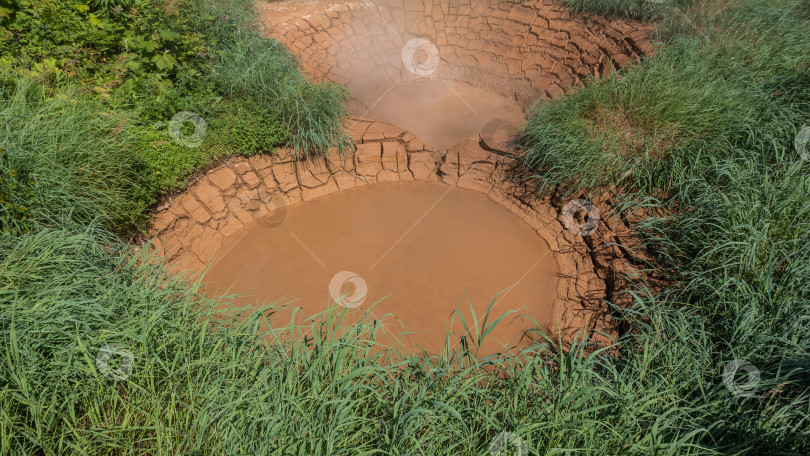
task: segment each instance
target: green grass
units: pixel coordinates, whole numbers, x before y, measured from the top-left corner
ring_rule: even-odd
[[[530,168],[543,171],[540,176],[547,188],[561,182],[573,187],[586,188],[618,184],[633,190],[655,193],[672,191],[673,184],[709,172],[716,160],[745,155],[753,160],[762,161],[761,153],[775,153],[754,144],[758,140],[786,141],[808,117],[807,70],[810,42],[806,38],[810,25],[797,15],[798,5],[745,2],[745,6],[700,10],[699,33],[676,34],[658,54],[633,67],[623,74],[588,82],[584,89],[576,91],[554,103],[542,104],[532,115],[521,139],[523,147],[529,151],[526,162]],[[764,132],[770,138],[755,138],[756,132]]]
[[[287,48],[277,41],[262,37],[256,25],[257,20],[250,1],[240,0],[229,0],[221,3],[199,0],[195,5],[207,14],[220,18],[228,16],[228,20],[220,20],[211,25],[208,33],[216,36],[216,51],[210,54],[209,62],[212,80],[223,94],[233,99],[242,100],[251,105],[263,107],[264,112],[257,113],[263,117],[278,118],[288,134],[290,145],[300,155],[306,157],[323,153],[331,147],[346,147],[348,139],[342,132],[345,120],[348,116],[349,93],[345,88],[334,83],[313,83],[298,70],[297,60]]]
[[[613,77],[591,82],[559,99],[537,106],[520,138],[526,166],[537,174],[542,189],[557,188],[572,195],[620,188],[626,210],[646,208],[650,215],[637,226],[656,255],[656,267],[670,285],[659,293],[644,287],[630,291],[634,305],[614,311],[632,328],[612,350],[595,350],[585,340],[562,354],[549,339],[520,354],[476,361],[474,342],[499,315],[481,317],[466,335],[469,351],[455,347],[459,334],[449,335],[446,354],[422,359],[375,347],[377,325],[367,320],[357,327],[336,329],[343,314],[324,314],[308,328],[267,325],[276,302],[244,315],[229,308],[230,298],[206,299],[197,284],[169,275],[161,262],[114,235],[139,225],[157,196],[183,186],[187,177],[226,155],[269,152],[279,144],[292,144],[304,153],[341,144],[338,125],[346,92],[333,86],[308,84],[287,51],[271,40],[242,42],[254,16],[222,13],[249,6],[248,2],[201,2],[187,21],[212,52],[199,62],[199,80],[176,78],[161,102],[103,95],[41,75],[5,75],[0,90],[0,211],[0,454],[155,454],[490,455],[490,443],[504,431],[521,438],[530,454],[797,455],[810,453],[810,172],[792,146],[797,131],[810,121],[810,88],[807,1],[674,2],[659,23],[663,43],[653,56]],[[176,110],[198,110],[209,123],[209,132],[199,149],[180,146],[170,139],[165,124]],[[723,365],[734,359],[747,359],[762,372],[753,397],[735,397],[722,382]],[[111,344],[132,353],[133,369],[125,379],[110,380],[96,358]],[[635,3],[582,1],[572,5],[592,13],[632,14]]]
[[[344,120],[349,116],[347,105],[349,94],[345,88],[334,83],[314,83],[299,70],[297,60],[280,42],[261,36],[252,0],[226,0],[218,3],[207,0],[195,0],[193,4],[199,15],[218,18],[202,27],[216,46],[209,54],[210,79],[224,96],[255,106],[263,107],[257,114],[261,117],[280,119],[289,140],[289,145],[301,156],[306,157],[323,153],[332,147],[345,148],[348,139],[343,133]]]
[[[403,358],[389,351],[372,352],[375,327],[367,323],[346,332],[333,329],[342,314],[327,315],[307,329],[293,326],[266,329],[270,306],[238,319],[238,313],[199,296],[196,288],[169,276],[153,260],[131,252],[94,226],[43,231],[15,239],[6,238],[0,256],[0,322],[4,350],[0,372],[0,451],[17,453],[182,454],[486,454],[491,441],[503,431],[519,435],[533,454],[560,453],[564,447],[592,454],[708,454],[722,446],[725,453],[756,444],[761,450],[806,447],[806,429],[789,429],[807,418],[807,397],[786,398],[790,392],[748,400],[734,398],[718,380],[722,360],[713,353],[712,336],[696,315],[654,303],[640,314],[635,333],[624,340],[621,359],[574,348],[566,354],[557,354],[542,343],[519,358],[489,359],[479,363],[467,353],[452,350],[434,359]],[[99,351],[112,344],[131,352],[134,363],[128,378],[117,381],[107,378],[96,362]],[[760,362],[763,392],[777,385],[776,367]],[[744,346],[735,355],[753,356]],[[313,338],[291,337],[304,332]]]
[[[191,175],[230,155],[273,154],[278,147],[288,146],[304,157],[347,146],[343,125],[347,115],[348,91],[335,84],[317,84],[301,71],[294,56],[278,42],[261,36],[251,0],[209,0],[96,2],[85,0],[70,5],[61,0],[15,1],[0,4],[13,13],[1,17],[0,50],[4,126],[8,134],[2,141],[2,229],[24,231],[35,221],[64,217],[87,222],[94,217],[104,217],[110,228],[120,233],[142,230],[151,208],[163,194],[182,189]],[[208,131],[198,148],[180,144],[172,138],[167,128],[172,117],[182,110],[196,113],[207,123]]]
[[[616,18],[626,18],[649,21],[666,19],[666,17],[684,7],[697,2],[696,0],[561,0],[561,2],[574,11],[594,15]]]
[[[657,257],[656,267],[672,285],[656,296],[642,293],[637,300],[639,318],[649,318],[647,308],[661,306],[698,317],[683,331],[705,333],[708,351],[718,364],[724,359],[744,358],[761,368],[766,365],[781,387],[766,399],[781,405],[768,411],[757,408],[762,404],[740,401],[734,410],[740,417],[727,416],[710,428],[711,439],[696,440],[725,452],[746,451],[756,454],[807,453],[807,411],[810,347],[806,342],[810,328],[810,285],[807,281],[810,252],[810,165],[800,159],[793,142],[798,131],[810,122],[810,24],[806,16],[807,2],[767,2],[751,0],[742,2],[702,2],[681,14],[690,21],[669,24],[671,37],[656,55],[614,77],[592,82],[555,102],[537,106],[518,141],[525,149],[524,165],[535,171],[542,189],[559,188],[571,194],[586,194],[608,187],[620,193],[626,210],[644,209],[649,215],[639,226]],[[690,397],[700,397],[705,393],[696,391]],[[785,428],[769,427],[780,422]]]
[[[39,226],[57,226],[67,222],[86,224],[100,218],[113,229],[124,230],[135,226],[146,209],[138,183],[145,166],[132,151],[133,137],[128,130],[119,128],[127,119],[116,113],[106,111],[94,100],[76,96],[73,92],[54,93],[29,80],[19,80],[17,86],[0,91],[0,128],[4,132],[0,142],[0,221],[3,231],[21,233]]]
[[[252,0],[129,0],[101,2],[82,0],[72,3],[61,0],[24,1],[2,0],[0,6],[12,13],[0,14],[0,59],[6,92],[13,92],[16,78],[36,80],[49,97],[61,93],[70,98],[94,99],[108,115],[127,119],[126,129],[136,140],[129,146],[144,168],[140,185],[146,207],[155,203],[159,195],[182,188],[191,174],[229,155],[272,154],[278,147],[289,146],[302,156],[323,154],[332,147],[343,148],[348,144],[343,129],[347,115],[348,91],[333,83],[313,83],[299,67],[296,58],[277,41],[261,36]],[[196,112],[210,127],[201,147],[187,147],[173,142],[166,128],[171,118],[180,111]],[[132,208],[129,218],[141,224],[144,218],[143,208]]]

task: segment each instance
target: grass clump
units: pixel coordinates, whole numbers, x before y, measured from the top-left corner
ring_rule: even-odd
[[[98,102],[69,92],[53,93],[29,80],[22,80],[12,91],[0,90],[0,127],[4,132],[0,145],[0,229],[10,233],[25,233],[38,226],[59,225],[66,222],[87,224],[100,218],[115,230],[127,230],[139,222],[136,217],[145,213],[146,204],[139,184],[145,164],[132,152],[133,136],[119,127],[127,120],[119,114],[102,109]]]
[[[557,102],[538,105],[521,137],[523,147],[528,150],[526,162],[530,168],[543,171],[539,177],[547,187],[563,182],[583,189],[618,184],[633,190],[655,193],[669,190],[674,182],[705,174],[717,159],[751,150],[753,145],[746,143],[755,131],[769,131],[774,139],[795,136],[795,129],[806,117],[807,98],[802,89],[807,82],[807,57],[810,53],[810,42],[806,41],[807,22],[797,15],[798,4],[776,6],[746,2],[713,11],[705,4],[686,28],[673,27],[668,32],[674,34],[656,56],[632,66],[625,72],[597,80],[589,80],[584,88],[573,91]]]
[[[249,7],[240,8],[237,18],[227,15],[233,8],[209,2],[197,3],[209,16],[229,18],[209,25],[210,33],[217,37],[217,51],[210,56],[211,77],[221,92],[232,99],[244,100],[243,104],[258,105],[280,118],[291,145],[298,153],[306,157],[325,151],[334,146],[343,148],[347,145],[348,137],[340,134],[344,120],[348,115],[349,91],[335,83],[313,83],[305,78],[297,69],[297,63],[290,51],[280,43],[274,40],[263,39],[255,24],[253,9]],[[265,115],[269,113],[253,110],[254,114]],[[235,1],[224,5],[250,3]]]

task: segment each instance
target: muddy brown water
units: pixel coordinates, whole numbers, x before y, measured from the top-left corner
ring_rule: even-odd
[[[363,117],[390,123],[413,133],[424,143],[430,147],[438,149],[450,148],[465,139],[481,134],[492,120],[501,120],[517,127],[524,121],[523,112],[517,103],[502,96],[461,82],[437,80],[422,80],[396,84],[385,81],[355,87],[348,85],[355,96],[362,102],[352,110],[354,114]]]
[[[400,344],[409,352],[422,345],[431,355],[442,352],[447,332],[452,330],[451,347],[457,346],[458,336],[464,333],[457,310],[472,324],[471,305],[480,321],[494,300],[491,320],[510,310],[518,311],[506,317],[484,341],[480,355],[498,352],[502,347],[528,343],[525,330],[536,328],[530,317],[546,328],[551,319],[557,280],[557,265],[545,242],[524,222],[482,194],[441,184],[412,182],[363,186],[285,208],[282,221],[270,224],[255,222],[226,240],[207,275],[209,296],[239,293],[236,306],[253,306],[259,303],[284,303],[283,309],[271,318],[272,325],[287,325],[296,306],[307,319],[331,307],[347,308],[353,322],[364,312],[385,324],[380,342],[385,345]]]

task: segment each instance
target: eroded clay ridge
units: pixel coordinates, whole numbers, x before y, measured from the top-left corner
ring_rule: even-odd
[[[626,224],[612,209],[607,195],[594,203],[600,211],[600,223],[590,236],[583,237],[565,228],[562,210],[565,201],[558,201],[552,196],[539,200],[524,179],[514,179],[515,162],[512,158],[485,150],[477,137],[464,141],[448,151],[438,152],[430,151],[410,133],[387,123],[353,118],[349,131],[355,145],[355,151],[342,155],[333,149],[327,156],[309,161],[297,161],[289,150],[281,150],[276,154],[231,158],[191,182],[185,191],[167,200],[153,215],[149,235],[155,237],[153,245],[175,269],[193,272],[203,271],[223,244],[224,240],[253,222],[273,216],[281,206],[312,200],[334,192],[368,184],[403,181],[439,182],[483,193],[521,218],[550,246],[559,267],[558,298],[554,310],[556,322],[570,335],[582,328],[612,334],[616,332],[604,301],[622,302],[619,291],[629,289],[641,256],[638,241]]]
[[[577,15],[558,3],[534,0],[363,0],[357,1],[338,0],[311,2],[267,2],[259,7],[267,34],[284,43],[300,58],[304,68],[318,79],[338,82],[347,86],[357,95],[372,101],[393,83],[425,77],[460,81],[516,99],[523,107],[535,99],[556,96],[588,75],[599,76],[613,67],[618,69],[652,51],[648,36],[653,26],[638,22]],[[402,50],[407,41],[420,37],[436,45],[440,58],[439,66],[428,74],[415,74],[402,65]],[[364,93],[371,86],[375,93]]]

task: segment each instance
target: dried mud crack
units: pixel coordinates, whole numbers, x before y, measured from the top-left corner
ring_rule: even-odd
[[[396,81],[410,81],[425,78],[461,82],[496,93],[515,101],[524,108],[537,99],[555,97],[588,76],[597,76],[621,68],[653,50],[648,38],[653,26],[639,22],[575,15],[561,5],[552,1],[478,0],[364,0],[360,1],[266,2],[259,7],[266,34],[285,44],[299,57],[304,68],[317,79],[338,82],[346,86],[366,104],[372,103]],[[435,44],[439,59],[430,74],[416,74],[401,62],[403,46],[416,37]]]

